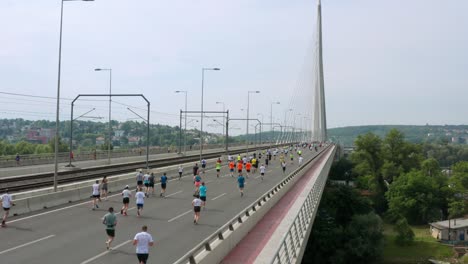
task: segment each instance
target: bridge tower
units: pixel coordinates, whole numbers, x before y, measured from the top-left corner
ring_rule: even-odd
[[[323,142],[327,140],[326,108],[325,105],[324,79],[323,66],[322,41],[321,1],[322,0],[318,0],[318,5],[317,10],[318,14],[317,19],[317,45],[316,60],[315,77],[315,81],[314,112],[314,124],[312,138],[313,141],[318,141]]]

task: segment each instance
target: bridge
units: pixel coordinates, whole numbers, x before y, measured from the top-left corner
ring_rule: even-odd
[[[68,189],[59,192],[25,196],[17,199],[17,207],[10,210],[15,216],[8,219],[8,227],[0,230],[0,258],[3,263],[124,263],[136,262],[135,251],[132,240],[144,224],[155,240],[155,245],[150,251],[149,263],[174,263],[178,264],[195,263],[224,263],[228,264],[247,263],[300,263],[309,237],[328,175],[336,150],[335,145],[327,143],[325,101],[322,50],[321,15],[321,5],[319,0],[318,9],[316,60],[317,66],[313,73],[315,82],[313,107],[314,123],[310,135],[303,134],[300,143],[321,142],[319,148],[304,148],[304,145],[298,144],[304,158],[303,164],[298,164],[298,156],[291,162],[286,155],[287,169],[283,171],[278,157],[271,160],[263,180],[257,171],[246,180],[245,195],[241,196],[237,187],[237,180],[228,171],[225,163],[221,170],[221,176],[217,178],[213,166],[213,159],[209,161],[208,169],[202,177],[208,188],[207,202],[198,224],[194,224],[192,204],[194,187],[190,168],[192,163],[183,164],[185,172],[181,179],[177,178],[174,166],[157,169],[156,173],[169,172],[170,179],[165,197],[158,196],[160,188],[156,187],[157,192],[146,199],[142,215],[138,217],[133,199],[127,216],[117,215],[116,237],[110,250],[106,250],[105,242],[107,238],[101,219],[110,206],[118,212],[121,207],[121,192],[124,182],[135,188],[134,175],[111,178],[111,195],[100,203],[98,209],[92,211],[89,197],[91,193],[91,182],[77,183]],[[276,144],[293,142],[298,143],[294,128],[286,133],[287,124],[285,112],[285,124]],[[55,204],[54,200],[64,199],[69,201]]]

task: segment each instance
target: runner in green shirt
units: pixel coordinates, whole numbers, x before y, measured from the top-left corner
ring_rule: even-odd
[[[218,160],[216,163],[217,178],[219,178],[221,167],[221,160]]]
[[[114,239],[115,235],[115,227],[117,224],[117,218],[115,214],[114,215],[114,211],[113,207],[108,208],[108,212],[103,218],[102,224],[106,225],[106,232],[108,236],[108,241],[107,239],[106,244],[107,250],[109,250],[111,244]]]

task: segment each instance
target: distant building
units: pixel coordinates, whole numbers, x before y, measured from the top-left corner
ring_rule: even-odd
[[[140,141],[141,138],[139,137],[128,137],[128,144],[131,145],[138,145]]]
[[[114,134],[117,139],[118,139],[123,136],[124,136],[125,131],[123,130],[114,130]]]
[[[97,137],[96,140],[96,145],[101,145],[105,144],[105,138],[103,137]]]
[[[461,242],[468,241],[468,219],[451,219],[447,220],[438,222],[430,223],[430,232],[433,237],[439,240]]]
[[[26,137],[27,141],[36,143],[47,144],[55,135],[55,129],[35,128],[31,128],[27,130],[26,131]]]

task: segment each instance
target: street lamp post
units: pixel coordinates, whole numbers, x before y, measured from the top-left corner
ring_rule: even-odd
[[[288,112],[290,112],[294,110],[291,108],[284,111],[285,114],[284,115],[284,124],[285,130],[284,128],[284,133],[286,132],[287,122],[286,116]],[[286,142],[286,137],[285,140]]]
[[[249,148],[249,141],[248,137],[249,133],[249,112],[250,94],[253,93],[260,93],[260,91],[248,91],[247,111],[246,131],[247,137],[246,152],[246,156],[248,156]]]
[[[262,143],[262,127],[264,122],[264,118],[263,114],[259,113],[257,113],[257,116],[261,116],[261,123],[259,131],[261,131],[258,133],[260,133],[259,137],[260,141],[260,146]]]
[[[270,131],[274,130],[273,129],[273,116],[272,111],[273,113],[272,109],[274,104],[280,104],[280,102],[278,101],[274,102],[271,102],[270,115]],[[273,132],[273,136],[274,138],[274,134]],[[271,145],[270,143],[270,147],[271,149]],[[270,141],[271,143],[271,140]]]
[[[59,48],[58,65],[58,69],[57,92],[56,115],[56,120],[55,143],[54,166],[54,180],[53,178],[54,192],[58,191],[57,190],[58,165],[59,138],[59,121],[60,107],[59,109],[60,103],[60,96],[61,74],[61,60],[62,40],[63,18],[63,1],[95,1],[93,0],[62,0],[61,3],[60,27],[59,40]]]
[[[203,130],[203,110],[204,102],[203,104],[204,94],[204,72],[208,70],[217,71],[221,70],[219,69],[221,68],[202,68],[202,76],[201,95],[201,111],[200,130],[200,162],[202,159],[203,141],[203,134],[202,136]]]
[[[185,93],[185,120],[184,137],[184,155],[186,155],[186,142],[187,126],[187,96],[188,92],[186,91],[174,91],[177,93]]]
[[[222,104],[223,106],[223,124],[225,124],[225,112],[224,114],[225,110],[225,103],[223,102],[216,102],[216,104]],[[225,125],[223,125],[223,136],[225,133]]]
[[[111,115],[111,108],[112,88],[112,69],[110,68],[96,68],[95,71],[108,71],[109,73],[109,113],[108,140],[108,164],[111,164],[111,152],[112,134]]]

